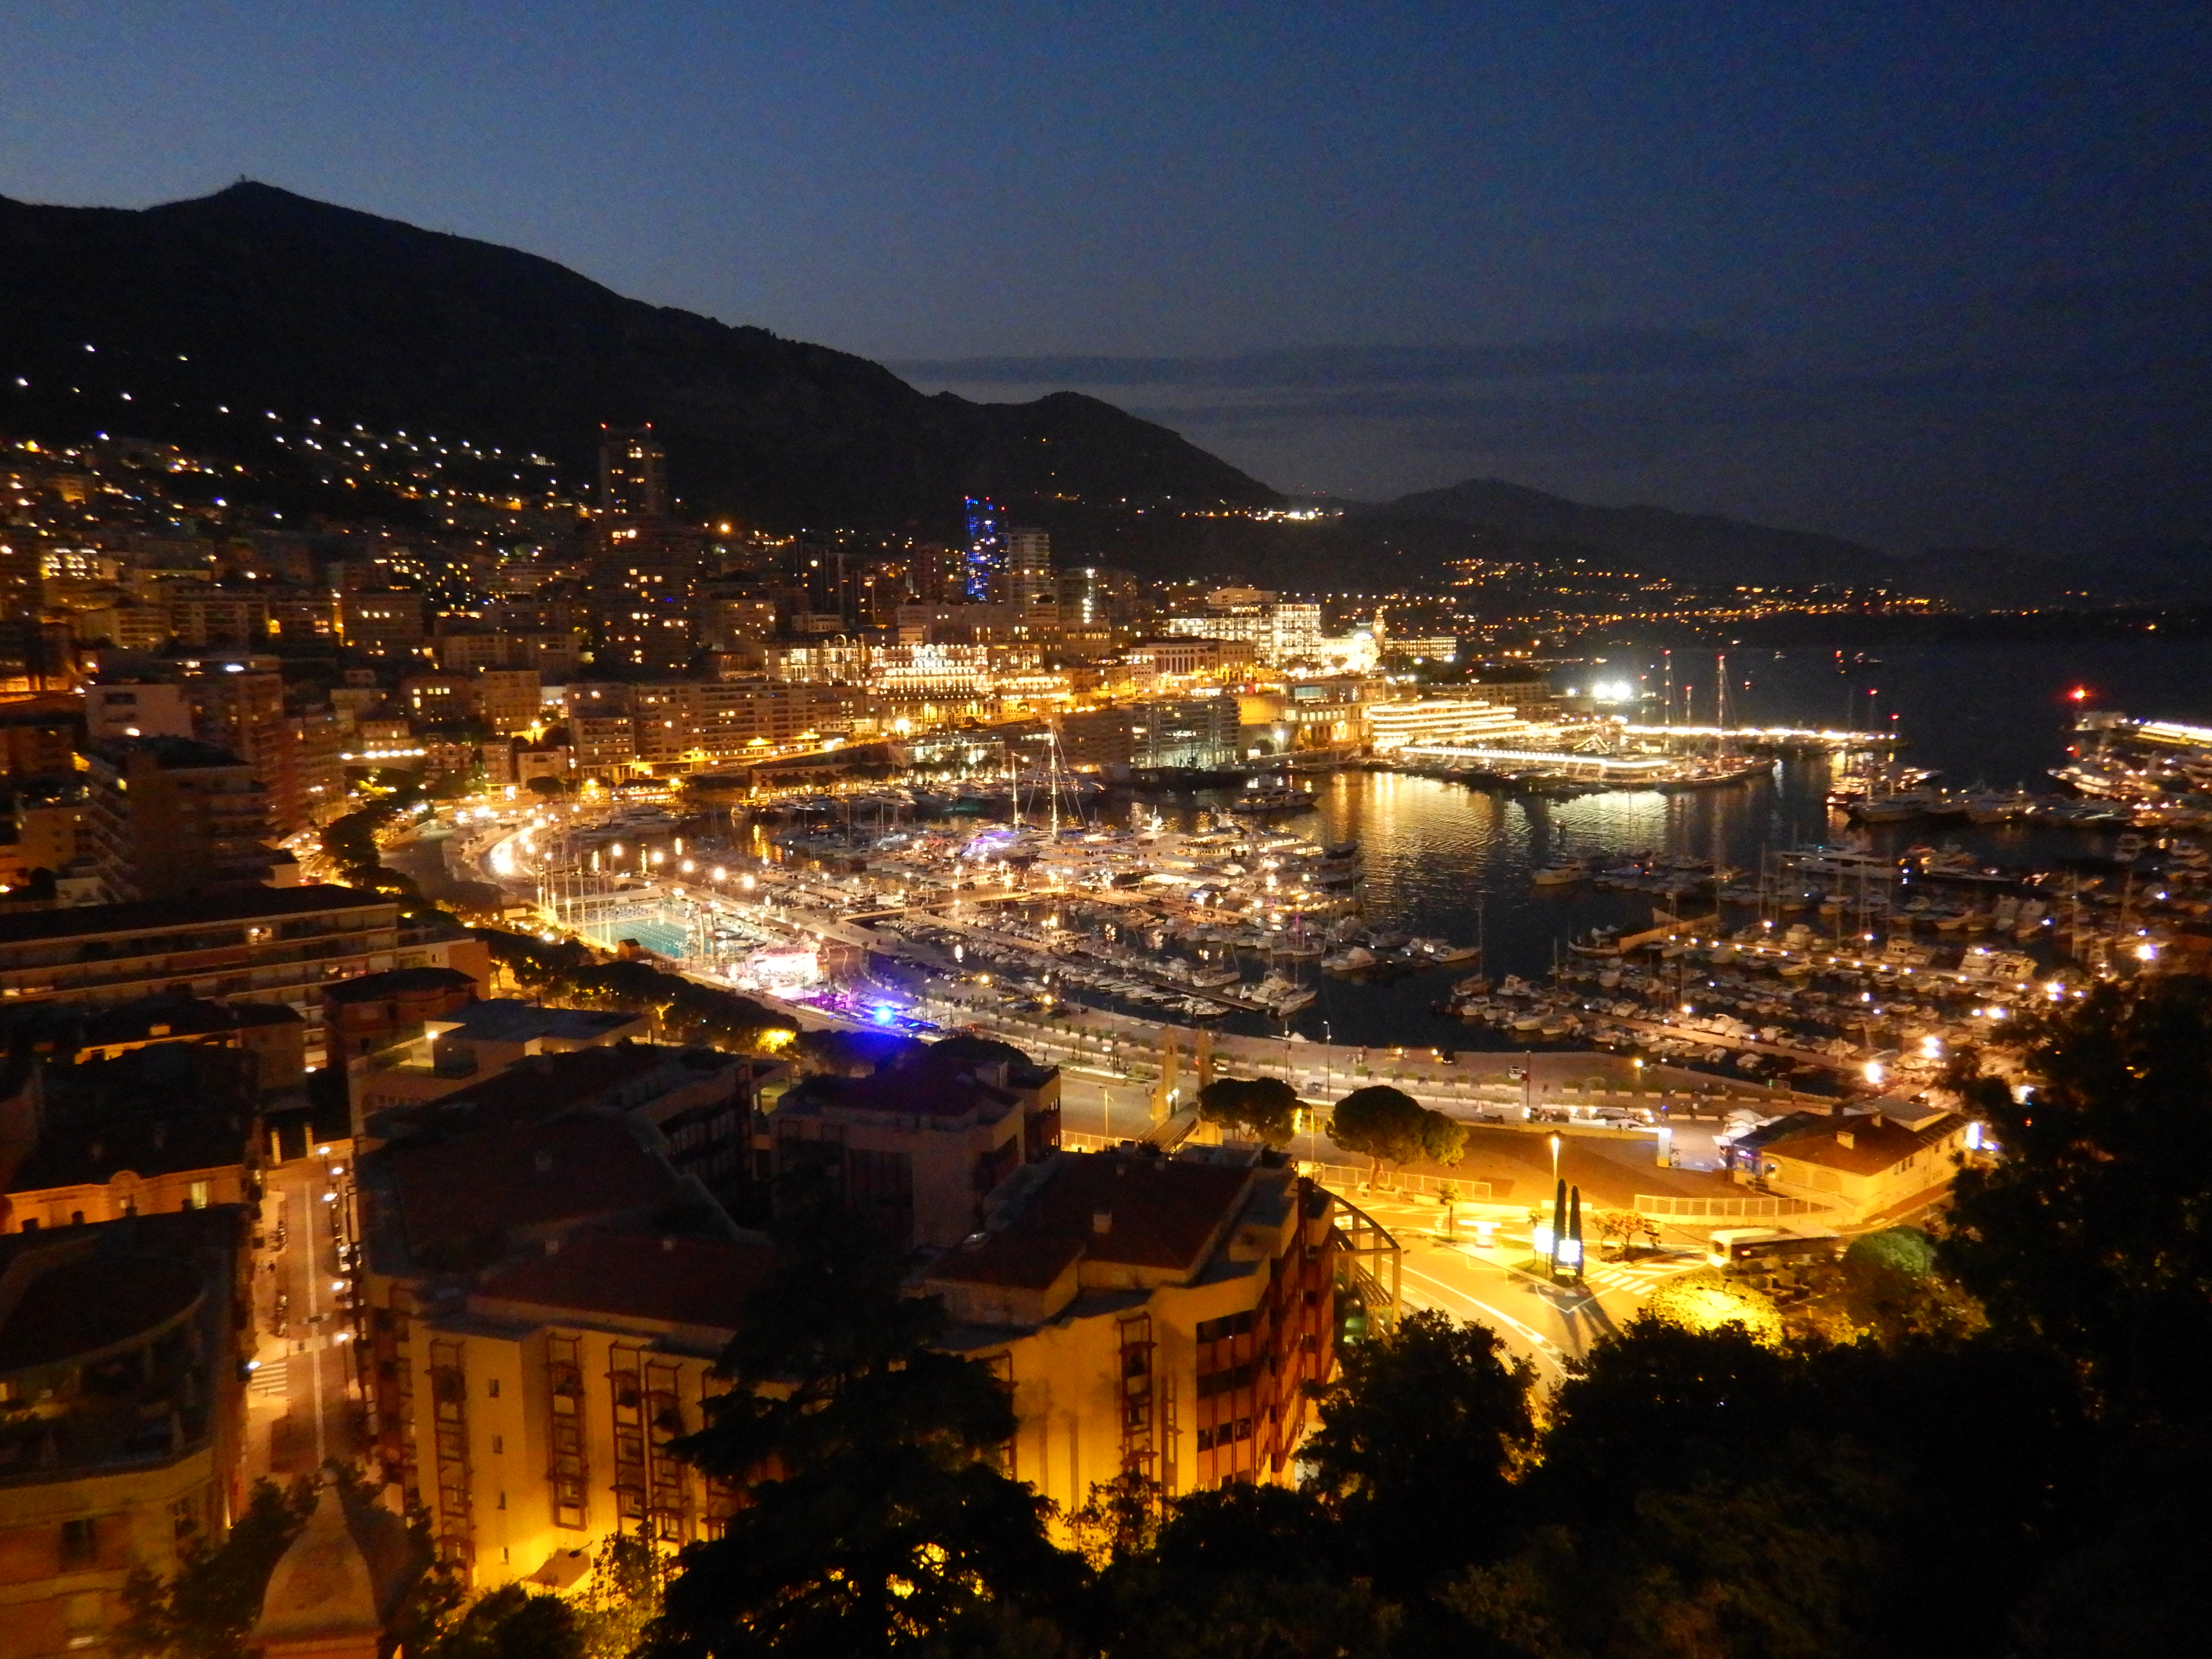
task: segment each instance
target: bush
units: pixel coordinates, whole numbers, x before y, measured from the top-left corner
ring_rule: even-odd
[[[1735,1324],[1764,1346],[1779,1346],[1784,1327],[1777,1304],[1763,1293],[1711,1267],[1698,1269],[1665,1281],[1645,1302],[1645,1313],[1649,1317],[1695,1333],[1711,1333]]]

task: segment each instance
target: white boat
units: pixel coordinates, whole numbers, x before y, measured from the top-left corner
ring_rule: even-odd
[[[1532,873],[1531,881],[1537,885],[1570,884],[1584,879],[1589,872],[1583,866],[1577,863],[1557,862],[1540,868]]]

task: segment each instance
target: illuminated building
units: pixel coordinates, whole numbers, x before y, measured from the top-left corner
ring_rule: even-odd
[[[1019,1426],[1008,1449],[1009,1472],[1069,1512],[1082,1506],[1095,1485],[1134,1473],[1173,1497],[1239,1480],[1288,1484],[1310,1405],[1306,1390],[1334,1373],[1339,1269],[1348,1263],[1335,1199],[1255,1147],[1211,1147],[1166,1158],[1133,1150],[1060,1156],[1019,1170],[988,1198],[984,1231],[939,1257],[925,1277],[954,1322],[942,1345],[990,1364],[1011,1389]]]
[[[1056,596],[1048,533],[1037,528],[1017,528],[1007,533],[1006,574],[1002,598],[1019,611],[1054,603]]]
[[[661,520],[668,516],[665,450],[651,435],[651,426],[631,430],[602,429],[605,432],[599,447],[599,500],[601,512],[610,517],[641,520]]]
[[[340,602],[340,623],[345,645],[349,651],[368,657],[404,657],[417,654],[428,637],[424,597],[418,592],[375,587],[343,594]]]
[[[1310,660],[1317,655],[1322,643],[1322,608],[1318,603],[1276,600],[1273,599],[1247,599],[1252,590],[1223,590],[1211,596],[1204,613],[1167,616],[1159,625],[1165,635],[1249,641],[1261,661],[1273,666]]]
[[[1413,743],[1518,740],[1526,735],[1526,726],[1510,707],[1468,698],[1433,698],[1372,703],[1365,708],[1365,717],[1376,753],[1386,754]]]
[[[1141,601],[1141,587],[1138,578],[1131,572],[1113,567],[1082,566],[1058,570],[1054,580],[1064,624],[1088,629],[1126,626],[1135,620]]]
[[[188,738],[142,737],[100,745],[88,755],[88,815],[93,854],[102,885],[115,902],[176,897],[228,885],[252,885],[266,880],[271,866],[266,792],[245,763],[227,750]]]
[[[1015,1048],[976,1037],[958,1036],[897,1054],[890,1064],[864,1078],[818,1073],[794,1084],[778,1098],[769,1117],[778,1179],[803,1163],[823,1170],[842,1206],[866,1215],[901,1250],[951,1248],[982,1224],[985,1197],[1018,1167],[1051,1157],[1060,1148],[1060,1079],[1057,1066],[1037,1065]]]
[[[515,1582],[641,1528],[666,1547],[715,1534],[738,1497],[677,1457],[672,1442],[700,1425],[714,1362],[735,1332],[748,1292],[773,1261],[772,1249],[732,1228],[704,1184],[744,1144],[757,1071],[727,1054],[627,1044],[531,1055],[426,1103],[389,1109],[373,1126],[383,1141],[357,1163],[367,1262],[355,1349],[370,1409],[368,1430],[383,1473],[428,1509],[440,1558],[469,1585]]]
[[[973,603],[982,603],[1003,598],[1002,588],[1007,568],[1007,543],[1000,508],[987,498],[968,497],[965,501],[968,541],[962,590],[964,598]]]

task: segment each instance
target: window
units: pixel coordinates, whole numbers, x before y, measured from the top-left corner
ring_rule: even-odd
[[[186,1207],[197,1210],[209,1208],[210,1202],[210,1183],[206,1181],[197,1181],[190,1184]]]
[[[93,1516],[64,1521],[60,1530],[59,1551],[61,1566],[64,1570],[90,1565],[97,1556],[97,1521]]]
[[[492,1450],[495,1455],[503,1455],[503,1436],[495,1435],[492,1438]]]
[[[500,1382],[498,1379],[491,1379],[489,1383],[488,1391],[489,1398],[498,1398],[500,1395]]]

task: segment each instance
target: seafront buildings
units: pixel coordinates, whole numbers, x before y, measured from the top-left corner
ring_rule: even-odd
[[[682,519],[651,430],[608,431],[591,489],[569,492],[537,457],[513,489],[461,486],[454,446],[356,435],[334,473],[436,505],[436,528],[215,510],[210,459],[127,442],[9,452],[0,551],[0,1659],[100,1649],[131,1569],[173,1570],[184,1540],[228,1525],[249,1478],[345,1456],[424,1509],[441,1557],[471,1584],[572,1585],[606,1537],[710,1538],[744,1498],[678,1456],[763,1273],[783,1182],[809,1178],[902,1250],[913,1288],[945,1298],[951,1345],[1004,1379],[1019,1417],[1006,1467],[1069,1511],[1125,1472],[1174,1495],[1233,1480],[1284,1481],[1340,1344],[1392,1316],[1394,1244],[1317,1164],[1196,1133],[1162,1032],[1226,1017],[1266,1023],[1271,1065],[1309,1096],[1337,1091],[1337,1045],[1287,1040],[1318,976],[1448,971],[1444,1012],[1515,1043],[1650,1048],[1766,1106],[1757,1068],[1825,1067],[1863,1093],[1936,1068],[1945,1034],[2048,997],[2039,930],[2059,927],[2093,971],[2147,971],[2190,948],[2166,896],[2197,890],[2185,859],[2101,922],[2095,899],[1924,908],[1923,943],[1845,937],[1881,871],[1808,855],[1753,878],[1705,863],[1559,861],[1542,880],[1650,892],[1649,933],[1585,942],[1548,987],[1493,974],[1476,939],[1396,939],[1358,917],[1359,851],[1267,827],[1329,768],[1571,769],[1695,787],[1728,775],[1610,710],[1563,701],[1531,654],[1576,597],[1547,588],[1540,611],[1430,595],[1302,595],[1207,580],[1142,580],[1075,532],[976,498],[939,536],[812,538]],[[1966,1146],[1959,1120],[1887,1106],[1835,1118],[1786,1091],[1732,1146],[1758,1201],[1878,1215]],[[721,995],[734,979],[821,1024],[884,1032],[882,1045],[685,1043],[659,1000],[515,978],[564,932],[617,980],[679,965]],[[2118,812],[2160,813],[2205,781],[2192,732],[2085,724],[2076,779]],[[1089,1093],[1141,1060],[1160,1108],[1119,1145],[1063,1131],[1071,1066]],[[1053,833],[1109,789],[1223,790],[1202,822]],[[1643,1121],[1642,1076],[1558,1108],[1576,1131]],[[1583,596],[1590,617],[1674,604],[1657,586],[1613,574]],[[2013,805],[1924,791],[1862,810],[2006,813]],[[902,813],[1018,820],[878,843]],[[1456,1102],[1525,1127],[1541,1107],[1520,1086]],[[1930,848],[1913,869],[1929,891],[1971,878]],[[1698,599],[1715,616],[1782,605],[1765,593]],[[1677,993],[1688,963],[1713,972],[1693,1005]],[[1726,912],[1751,890],[1778,927]],[[1878,1013],[1914,1048],[1883,1049]]]

